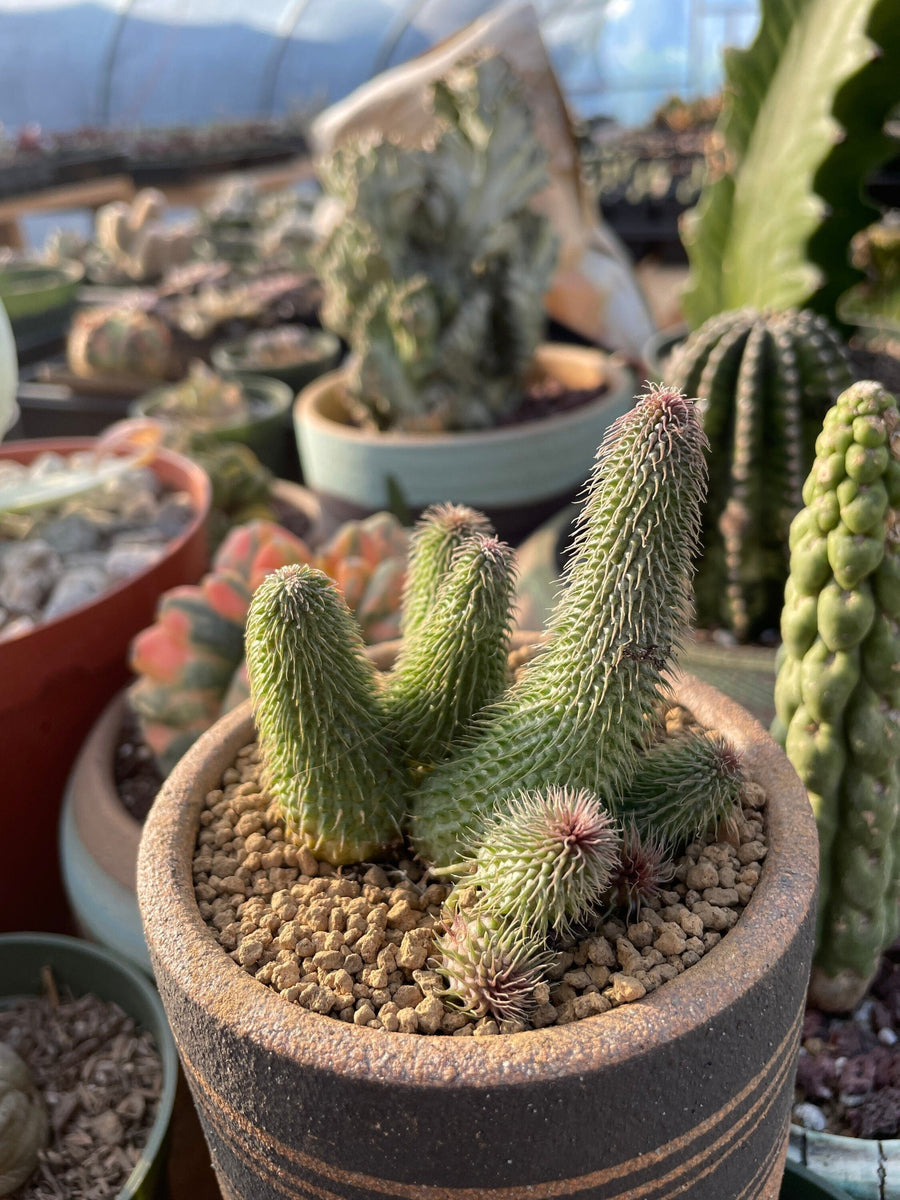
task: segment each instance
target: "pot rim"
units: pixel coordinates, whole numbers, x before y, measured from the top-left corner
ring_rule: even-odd
[[[40,622],[31,629],[0,641],[0,662],[9,647],[25,644],[34,639],[32,646],[42,637],[54,638],[67,621],[81,617],[91,606],[101,604],[136,586],[140,588],[146,577],[159,568],[160,563],[178,553],[197,533],[198,527],[206,522],[210,508],[212,492],[209,478],[203,469],[186,457],[163,447],[158,447],[150,464],[152,469],[161,463],[170,471],[177,471],[182,475],[181,486],[190,492],[195,508],[194,515],[182,532],[167,543],[162,558],[105,590],[97,596],[49,621]],[[0,446],[0,458],[28,462],[42,452],[51,451],[65,456],[94,448],[98,439],[83,437],[17,440]]]
[[[260,367],[258,361],[246,362],[244,353],[250,334],[215,342],[211,353],[214,361],[217,357],[222,365],[220,369],[232,371],[240,371],[243,379],[252,374],[264,375],[266,370],[287,370],[311,364],[334,356],[340,350],[340,341],[336,334],[328,330],[315,328],[305,325],[319,351],[314,357],[298,359],[268,367]],[[276,378],[267,374],[266,378]]]
[[[214,434],[221,430],[237,430],[256,426],[288,411],[294,401],[295,393],[289,385],[273,376],[248,371],[228,381],[239,383],[252,399],[262,403],[263,411],[247,416],[238,416],[218,421],[210,431]],[[132,415],[157,419],[161,416],[154,409],[160,395],[177,387],[178,383],[169,383],[153,388],[134,400],[129,408],[134,410]],[[178,424],[191,425],[190,418],[185,418],[184,414],[163,414],[163,418]]]
[[[141,842],[138,866],[138,895],[146,938],[157,973],[234,1032],[312,1069],[327,1066],[351,1077],[370,1078],[405,1087],[447,1086],[488,1089],[533,1081],[537,1061],[543,1078],[577,1076],[651,1052],[719,1014],[750,987],[762,984],[773,963],[782,957],[815,903],[818,868],[818,842],[814,818],[805,789],[785,756],[759,724],[732,700],[687,675],[675,679],[675,698],[689,707],[702,725],[719,729],[741,752],[750,778],[763,780],[768,800],[768,858],[750,903],[735,927],[698,963],[641,1000],[571,1024],[500,1037],[477,1039],[383,1033],[324,1017],[289,1004],[234,963],[201,918],[194,898],[191,868],[200,810],[207,791],[218,786],[222,771],[254,736],[249,701],[222,719],[199,739],[170,775],[151,810]],[[270,993],[271,1003],[262,1003],[261,988]]]
[[[343,388],[350,368],[347,363],[318,377],[302,389],[295,403],[295,420],[333,438],[343,438],[360,443],[373,443],[386,447],[402,447],[407,449],[444,447],[451,443],[462,451],[472,444],[513,443],[533,437],[537,431],[551,431],[579,425],[590,419],[593,414],[615,402],[620,391],[632,383],[633,375],[622,357],[593,347],[547,342],[540,345],[534,359],[536,363],[566,359],[599,368],[602,382],[607,384],[606,390],[594,400],[564,413],[545,416],[503,427],[479,430],[426,433],[389,430],[374,432],[336,421],[322,413],[321,404],[324,396],[338,387]]]

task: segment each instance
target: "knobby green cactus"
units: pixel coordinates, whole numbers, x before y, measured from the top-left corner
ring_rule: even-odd
[[[614,808],[651,734],[650,716],[665,691],[663,673],[685,632],[690,600],[691,561],[695,552],[705,477],[704,439],[694,405],[673,389],[653,389],[610,429],[599,451],[561,597],[550,624],[548,645],[526,668],[507,696],[487,715],[473,740],[428,777],[414,798],[413,831],[422,855],[444,867],[465,856],[464,833],[488,817],[502,799],[519,791],[556,785],[593,790]]]
[[[554,786],[543,791],[524,792],[489,822],[480,835],[472,872],[464,877],[465,884],[479,889],[479,907],[532,935],[545,936],[548,929],[564,936],[596,907],[618,861],[618,831],[611,817],[594,794]]]
[[[402,773],[393,761],[373,665],[365,658],[360,632],[336,587],[324,573],[301,563],[281,568],[263,580],[252,599],[246,630],[246,651],[254,713],[267,783],[295,836],[317,854],[335,864],[364,861],[398,839],[403,808]]]
[[[775,695],[777,715],[773,731],[807,788],[816,814],[820,840],[820,893],[816,958],[809,995],[819,1007],[834,1011],[848,1010],[859,1000],[874,974],[880,952],[896,936],[900,882],[900,515],[900,417],[894,399],[876,383],[863,381],[846,390],[826,416],[816,447],[816,460],[803,488],[804,507],[792,523],[790,568],[781,625],[783,639]]]
[[[710,457],[709,489],[703,520],[703,550],[695,584],[698,624],[727,626],[741,640],[777,624],[787,571],[789,522],[801,506],[801,487],[813,459],[815,439],[826,409],[852,380],[846,352],[837,334],[823,317],[807,311],[764,312],[742,309],[719,314],[706,322],[675,350],[663,369],[667,382],[691,395],[700,395],[704,430],[716,453]]]
[[[738,754],[728,742],[717,733],[705,731],[667,738],[653,745],[641,759],[623,802],[623,811],[633,819],[642,835],[650,839],[658,838],[671,856],[680,851],[691,838],[698,837],[709,827],[727,821],[739,813],[740,798],[745,779]]]
[[[428,616],[404,640],[386,690],[385,705],[392,736],[404,748],[411,762],[429,766],[446,758],[456,737],[482,708],[499,697],[506,683],[511,604],[514,580],[513,551],[496,537],[474,533],[461,542],[452,556]],[[416,558],[422,568],[421,548]]]
[[[527,371],[544,330],[543,297],[555,265],[558,244],[549,221],[528,206],[548,182],[544,154],[516,79],[502,58],[492,56],[460,64],[432,88],[438,131],[430,146],[412,151],[388,140],[340,146],[321,170],[324,186],[343,205],[343,214],[319,250],[316,266],[324,286],[323,321],[348,341],[354,353],[349,386],[353,420],[370,427],[433,431],[489,427],[521,405]]]

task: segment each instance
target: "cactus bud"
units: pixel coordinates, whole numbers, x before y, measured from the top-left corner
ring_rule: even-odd
[[[478,1018],[490,1015],[501,1021],[523,1021],[535,1004],[534,989],[554,956],[542,950],[540,944],[523,937],[520,932],[480,912],[468,915],[458,910],[452,917],[447,930],[435,943],[440,958],[436,966],[447,982],[445,1001]]]
[[[674,865],[661,838],[649,832],[641,832],[634,820],[629,820],[624,827],[619,854],[619,860],[611,875],[609,889],[605,898],[614,906],[623,908],[639,917],[642,904],[651,902],[661,892],[663,885],[673,877]]]
[[[617,863],[618,832],[610,816],[592,793],[551,786],[546,791],[527,792],[503,806],[484,830],[474,862],[474,873],[466,877],[465,884],[483,889],[479,902],[486,911],[538,936],[544,936],[549,928],[560,935],[569,934],[572,924],[594,909]]]
[[[691,839],[700,835],[708,828],[736,815],[745,779],[738,754],[726,740],[712,730],[667,738],[652,746],[640,763],[623,802],[623,810],[634,820],[642,834],[657,837],[671,854]]]

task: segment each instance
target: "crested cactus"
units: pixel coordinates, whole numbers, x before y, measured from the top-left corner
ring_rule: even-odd
[[[586,791],[553,786],[545,791],[527,792],[515,798],[481,832],[472,872],[464,878],[465,885],[479,889],[478,907],[526,932],[540,937],[550,930],[565,936],[577,922],[595,910],[618,862],[618,829],[597,797]]]
[[[823,318],[807,311],[762,312],[746,309],[721,313],[709,320],[676,349],[663,369],[667,382],[691,395],[705,397],[701,403],[704,431],[717,453],[711,456],[708,496],[703,519],[703,550],[695,585],[698,624],[727,626],[740,640],[776,625],[787,571],[787,538],[790,521],[801,505],[801,485],[813,458],[815,438],[825,411],[851,379],[847,356],[839,337]]]
[[[487,818],[504,797],[523,790],[559,785],[594,790],[610,808],[616,806],[651,735],[651,715],[665,691],[663,675],[686,630],[690,600],[691,561],[695,552],[705,477],[704,438],[693,403],[675,390],[654,388],[609,430],[598,453],[563,592],[551,621],[548,643],[460,752],[435,768],[414,798],[413,832],[422,855],[445,867],[464,855],[463,829]]]
[[[440,127],[432,145],[414,151],[386,140],[341,146],[322,167],[323,183],[345,210],[318,252],[316,265],[326,291],[322,321],[348,341],[354,353],[348,392],[352,420],[367,427],[428,431],[490,427],[516,410],[523,398],[526,373],[543,332],[543,297],[555,265],[557,242],[548,219],[532,210],[528,204],[548,184],[544,153],[533,132],[532,119],[512,72],[500,57],[467,61],[433,86],[432,101]]]
[[[265,578],[253,596],[247,621],[246,654],[253,706],[266,781],[294,837],[334,864],[359,862],[383,850],[399,837],[403,798],[401,779],[385,731],[374,667],[363,655],[360,631],[331,579],[304,563],[281,568]]]
[[[496,537],[474,533],[461,542],[452,556],[427,618],[405,637],[394,669],[388,682],[385,704],[392,731],[414,764],[431,765],[446,757],[455,739],[480,710],[500,696],[506,683],[511,601],[514,581],[513,551]],[[424,534],[434,527],[423,526]]]
[[[360,522],[347,522],[315,553],[307,544],[271,521],[255,520],[231,530],[215,555],[210,573],[198,584],[172,588],[160,600],[154,624],[136,636],[130,650],[130,667],[137,677],[129,692],[129,700],[137,716],[143,737],[153,752],[162,773],[166,775],[198,736],[219,717],[230,690],[233,703],[244,688],[235,685],[243,657],[243,632],[253,592],[270,572],[293,563],[310,563],[334,578],[353,611],[367,643],[387,640],[398,635],[400,598],[406,564],[406,533],[392,516],[383,512]]]
[[[863,381],[846,390],[826,416],[816,447],[816,460],[803,488],[804,507],[791,526],[791,561],[781,625],[783,639],[776,686],[776,719],[773,731],[807,788],[816,814],[820,840],[820,894],[816,957],[809,995],[821,1009],[847,1010],[861,998],[875,971],[879,954],[896,936],[900,885],[900,686],[900,420],[895,400],[876,383]]]
[[[99,252],[100,266],[128,280],[139,283],[157,280],[169,269],[184,263],[192,256],[196,237],[200,229],[195,222],[168,223],[164,221],[167,205],[166,197],[156,189],[148,188],[138,192],[131,204],[116,200],[100,208],[95,218],[95,239]]]
[[[740,797],[745,780],[739,757],[729,743],[717,733],[706,731],[667,738],[652,746],[643,757],[629,785],[622,805],[624,813],[634,821],[642,836],[651,840],[658,839],[670,855],[680,851],[689,840],[702,834],[707,828],[727,821],[739,811]]]

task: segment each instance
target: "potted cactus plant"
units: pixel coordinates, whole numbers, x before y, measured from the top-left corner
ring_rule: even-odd
[[[900,419],[894,398],[873,382],[860,382],[843,393],[828,414],[816,445],[816,460],[803,488],[804,507],[791,525],[791,564],[781,625],[783,639],[776,690],[777,718],[772,730],[807,787],[818,824],[820,845],[820,898],[815,957],[809,992],[810,1007],[818,1013],[847,1013],[859,1007],[875,977],[881,953],[897,938],[900,891],[900,736],[897,626],[900,616]],[[822,1129],[794,1127],[791,1139],[804,1161],[859,1197],[877,1200],[900,1185],[900,1143],[897,1116],[874,1089],[875,1078],[863,1079],[851,1055],[873,1050],[878,1034],[860,1018],[846,1070],[858,1072],[854,1085],[841,1069],[833,1078],[823,1070],[814,1090],[814,1055],[826,1049],[819,1022],[810,1024],[809,1056],[799,1078],[829,1110],[838,1092],[851,1095],[850,1125],[874,1132],[861,1139],[836,1137],[820,1111]],[[883,1044],[882,1055],[891,1056],[888,1042]]]
[[[155,622],[133,638],[128,661],[136,679],[108,704],[84,742],[67,783],[60,826],[60,851],[63,879],[71,908],[83,932],[149,971],[150,965],[141,929],[135,893],[136,860],[143,819],[155,790],[201,733],[249,695],[243,653],[243,632],[251,595],[265,575],[283,564],[311,563],[337,582],[369,645],[398,636],[400,599],[406,570],[408,534],[391,515],[382,512],[362,522],[347,522],[324,544],[307,543],[269,520],[254,520],[233,529],[217,551],[210,571],[199,584],[176,587],[160,596]]]
[[[451,498],[486,510],[504,536],[517,537],[563,504],[582,481],[606,425],[626,409],[631,389],[626,371],[600,352],[577,347],[539,346],[544,325],[543,298],[556,262],[557,244],[550,223],[530,206],[547,183],[544,156],[513,74],[500,57],[463,64],[434,86],[431,100],[442,124],[433,146],[413,151],[388,140],[343,145],[319,170],[339,214],[321,246],[316,263],[325,294],[323,322],[350,343],[351,361],[343,371],[323,376],[302,392],[294,415],[304,477],[335,518],[389,507],[398,492],[412,511]]]
[[[704,480],[703,439],[694,405],[673,391],[653,391],[609,431],[599,452],[566,585],[545,641],[508,686],[503,666],[508,641],[512,554],[475,513],[462,522],[427,513],[413,543],[396,665],[380,679],[336,590],[309,566],[285,567],[265,579],[252,600],[246,639],[252,700],[205,733],[170,776],[147,821],[138,860],[139,899],[153,965],[223,1188],[229,1195],[270,1198],[289,1191],[417,1197],[444,1195],[683,1195],[691,1200],[777,1196],[813,921],[816,851],[812,816],[795,776],[762,729],[711,688],[666,676],[684,631]],[[741,877],[710,875],[700,843],[757,829],[766,793],[766,864]],[[743,914],[718,915],[720,930],[669,961],[688,933],[670,921],[693,886],[686,928],[702,933],[704,905],[753,897]],[[663,860],[688,840],[697,858],[679,862],[682,893],[665,891]],[[698,722],[661,739],[659,717],[674,697]],[[714,852],[724,864],[738,851],[720,839]]]

